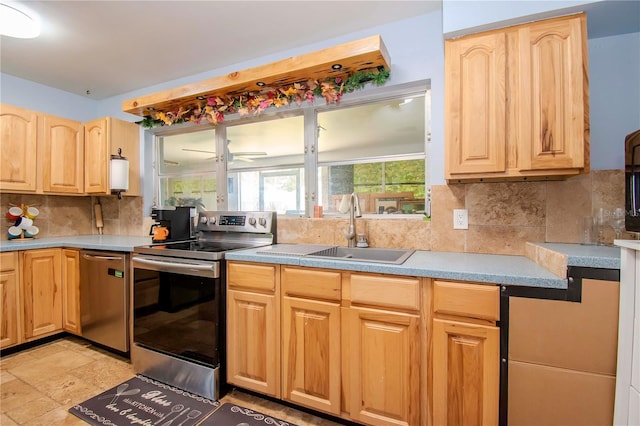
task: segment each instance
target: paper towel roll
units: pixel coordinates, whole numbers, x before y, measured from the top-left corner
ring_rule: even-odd
[[[94,205],[94,209],[96,226],[98,229],[99,234],[103,234],[103,219],[101,207],[101,204],[98,203]]]
[[[110,179],[110,190],[113,192],[127,191],[129,186],[129,163],[127,159],[111,158]]]

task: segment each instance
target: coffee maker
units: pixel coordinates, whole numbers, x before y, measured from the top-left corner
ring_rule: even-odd
[[[153,208],[151,214],[151,218],[156,222],[150,227],[149,235],[155,235],[154,228],[159,227],[166,228],[168,232],[165,238],[156,240],[154,237],[153,242],[158,242],[181,241],[190,240],[195,238],[194,226],[194,222],[196,215],[196,208],[192,206],[181,206],[177,207],[173,207]]]

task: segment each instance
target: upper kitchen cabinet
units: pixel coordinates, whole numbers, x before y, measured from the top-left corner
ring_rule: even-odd
[[[38,121],[38,114],[32,111],[8,105],[0,104],[0,157],[2,165],[0,169],[0,191],[15,191],[34,192],[36,188],[37,165],[36,161]]]
[[[83,193],[84,185],[84,136],[82,123],[67,119],[43,114],[42,136],[42,155],[43,166],[42,170],[43,176],[42,188],[44,193],[58,193],[79,194]]]
[[[139,170],[139,128],[136,124],[109,117],[105,117],[88,122],[84,126],[85,152],[84,156],[85,162],[84,182],[86,194],[110,194],[110,163],[111,155],[117,155],[120,148],[121,154],[129,160],[129,190],[122,195],[141,196]]]
[[[446,70],[445,93],[445,139],[446,177],[449,182],[543,179],[568,177],[589,171],[589,125],[586,15],[579,14],[530,23],[445,41],[445,66]]]

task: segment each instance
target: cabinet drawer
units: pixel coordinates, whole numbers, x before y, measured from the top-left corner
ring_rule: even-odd
[[[312,270],[289,267],[282,267],[282,287],[284,295],[290,295],[332,300],[341,300],[341,276],[340,272],[327,271],[323,270]]]
[[[500,286],[441,281],[436,280],[434,283],[434,313],[447,314],[496,321],[500,319],[499,287]]]
[[[0,253],[0,271],[12,271],[17,269],[18,265],[18,252],[9,252],[7,253]]]
[[[360,274],[352,274],[351,278],[350,293],[349,297],[352,303],[369,304],[378,306],[416,310],[420,310],[420,281],[418,278],[406,277],[377,276]]]
[[[276,265],[252,264],[247,263],[227,262],[227,282],[230,287],[240,287],[250,289],[275,292],[276,280]]]

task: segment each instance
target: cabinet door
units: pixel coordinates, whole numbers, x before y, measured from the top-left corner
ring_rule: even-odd
[[[433,366],[432,370],[433,390],[433,423],[437,425],[498,425],[500,361],[499,356],[499,329],[496,327],[445,320],[433,319]]]
[[[0,348],[4,348],[10,346],[21,343],[20,332],[20,309],[18,263],[18,252],[0,253],[0,306],[2,306],[0,313]]]
[[[0,165],[0,190],[17,191],[36,191],[36,180],[37,162],[36,164],[38,114],[32,111],[7,105],[0,104]]]
[[[228,290],[227,295],[227,381],[232,384],[278,398],[280,398],[280,339],[279,316],[275,295],[271,295],[232,290]]]
[[[84,135],[82,123],[54,116],[44,115],[43,120],[43,192],[70,193],[82,193],[84,177],[84,152],[83,145]]]
[[[61,268],[62,280],[62,298],[63,320],[63,328],[67,331],[79,335],[81,334],[80,311],[80,281],[79,250],[67,249],[62,249],[62,264]]]
[[[104,194],[109,192],[108,172],[107,169],[110,162],[109,149],[109,145],[107,137],[107,118],[102,118],[85,123],[84,128],[84,135],[85,163],[84,178],[85,192],[90,193],[100,193]]]
[[[350,308],[347,328],[349,332],[349,353],[344,355],[349,357],[350,395],[350,415],[357,421],[372,425],[421,425],[420,418],[420,351],[419,316],[415,315],[361,308]]]
[[[284,297],[282,308],[282,329],[283,345],[282,350],[283,364],[283,399],[318,410],[338,415],[341,411],[340,400],[340,372],[341,368],[340,335],[340,304],[336,302],[326,302],[288,297]]]
[[[454,40],[447,40],[445,44],[445,119],[445,139],[446,177],[451,178],[460,173],[481,173],[506,171],[506,94],[505,90],[506,78],[506,35],[502,31],[488,34],[476,35]]]
[[[588,159],[585,155],[585,146],[589,145],[588,70],[586,43],[586,19],[584,14],[570,19],[557,19],[537,22],[519,27],[518,32],[518,94],[519,114],[518,121],[519,135],[518,140],[519,168],[523,170],[533,170],[582,168],[588,165]]]
[[[62,329],[61,262],[61,249],[26,250],[22,254],[24,307],[24,330],[26,339],[48,334]]]

